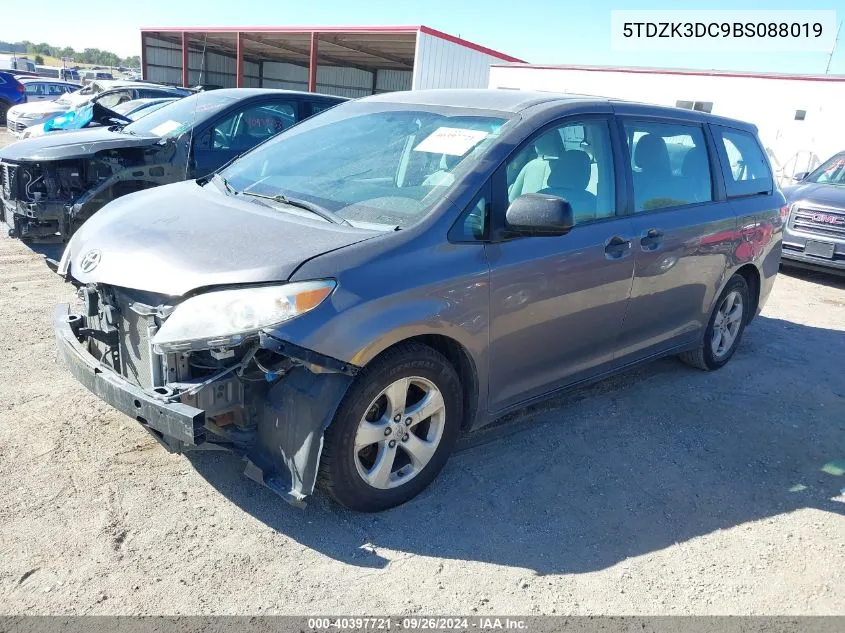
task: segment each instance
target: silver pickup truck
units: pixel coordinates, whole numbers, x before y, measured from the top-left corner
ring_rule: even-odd
[[[801,267],[824,269],[828,271],[845,273],[845,151],[835,155],[812,172],[802,176],[797,184],[783,188],[789,207],[789,219],[784,233],[782,257],[787,263]]]

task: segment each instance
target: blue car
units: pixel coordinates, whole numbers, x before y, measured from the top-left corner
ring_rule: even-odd
[[[25,103],[27,99],[24,86],[11,74],[6,72],[0,72],[0,124],[5,124],[7,111],[12,106]]]

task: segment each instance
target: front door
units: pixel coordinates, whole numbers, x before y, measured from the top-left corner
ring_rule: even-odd
[[[25,89],[27,100],[27,102],[33,102],[50,100],[51,99],[48,93],[48,84],[39,82],[29,82],[25,84]]]
[[[625,190],[619,168],[621,157],[610,115],[567,119],[541,131],[520,148],[493,179],[500,196],[494,196],[494,225],[502,224],[507,205],[515,198],[526,193],[543,193],[563,197],[572,204],[576,224],[567,235],[552,237],[512,237],[486,245],[491,274],[491,347],[490,410],[495,412],[602,371],[611,361],[630,293],[634,264],[631,247],[631,219],[616,213],[625,207],[617,198]]]
[[[719,164],[704,125],[691,121],[668,122],[621,117],[632,171],[634,211],[632,216],[636,237],[634,244],[636,271],[624,328],[619,343],[618,358],[621,363],[634,361],[695,340],[707,324],[712,304],[721,285],[738,235],[736,215],[721,193],[721,180],[715,177]]]

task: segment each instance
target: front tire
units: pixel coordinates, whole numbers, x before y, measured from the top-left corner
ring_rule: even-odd
[[[424,490],[444,466],[453,449],[461,427],[462,405],[461,385],[455,369],[443,355],[428,346],[416,343],[406,343],[391,349],[363,369],[349,389],[325,435],[318,484],[338,503],[350,509],[365,512],[382,511],[405,503]]]
[[[739,344],[746,325],[751,316],[748,311],[751,305],[748,284],[741,275],[733,275],[716,302],[701,344],[696,348],[680,355],[681,360],[690,365],[706,371],[716,370],[724,366],[734,354]]]

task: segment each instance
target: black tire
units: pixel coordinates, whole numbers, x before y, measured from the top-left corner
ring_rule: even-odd
[[[7,119],[7,112],[10,107],[7,103],[0,101],[0,125],[6,125]]]
[[[712,371],[721,368],[731,359],[740,343],[745,327],[752,316],[748,311],[751,305],[748,284],[741,275],[734,275],[728,282],[726,286],[715,303],[702,341],[699,346],[692,350],[683,353],[678,356],[684,363],[705,371]],[[738,332],[729,349],[722,356],[715,357],[711,344],[718,312],[724,301],[732,292],[738,292],[742,300],[743,312],[739,327]]]
[[[366,366],[356,378],[340,405],[333,421],[325,433],[321,462],[318,477],[318,486],[325,491],[338,503],[352,510],[364,512],[377,512],[403,504],[424,490],[442,469],[453,450],[459,434],[463,409],[461,384],[454,368],[444,356],[428,346],[417,343],[405,343],[392,348]],[[435,385],[442,395],[445,407],[444,426],[439,444],[428,462],[414,477],[394,488],[380,489],[372,486],[363,479],[356,468],[355,437],[359,424],[370,406],[383,390],[399,379],[413,376],[422,377]]]

